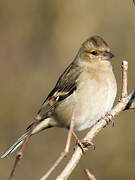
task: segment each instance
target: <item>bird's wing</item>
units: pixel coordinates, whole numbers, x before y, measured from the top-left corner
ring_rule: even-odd
[[[46,116],[50,116],[48,115],[53,112],[54,108],[66,98],[70,96],[74,91],[76,88],[76,81],[81,72],[81,68],[75,64],[71,63],[68,67],[60,77],[54,88],[49,94],[45,101],[43,103],[41,108],[38,113],[39,116],[44,119]]]
[[[79,76],[81,72],[81,68],[75,64],[73,63],[71,63],[63,73],[58,80],[54,88],[49,94],[46,99],[43,103],[40,109],[37,114],[36,118],[35,119],[39,121],[41,121],[51,116],[53,113],[55,109],[55,107],[65,99],[71,95],[76,89],[76,81]],[[27,128],[28,130],[32,125],[34,122]]]

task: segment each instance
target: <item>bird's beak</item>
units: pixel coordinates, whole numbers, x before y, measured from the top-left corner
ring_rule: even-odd
[[[115,55],[110,52],[106,51],[102,54],[108,59],[115,57],[113,56]]]

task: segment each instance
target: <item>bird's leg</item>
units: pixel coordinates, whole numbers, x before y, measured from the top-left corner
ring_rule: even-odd
[[[75,138],[77,142],[77,144],[81,149],[83,153],[87,150],[88,146],[92,146],[95,150],[95,146],[94,143],[86,141],[87,140],[80,140],[74,131],[72,133]]]

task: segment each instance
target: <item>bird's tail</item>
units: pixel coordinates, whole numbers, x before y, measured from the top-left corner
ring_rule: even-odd
[[[22,145],[25,139],[28,135],[28,132],[27,132],[21,136],[8,150],[0,157],[3,158],[11,154],[18,148]]]
[[[42,121],[37,122],[33,122],[27,129],[25,134],[23,134],[10,148],[0,157],[3,158],[11,154],[21,146],[26,138],[26,137],[30,135],[30,136],[39,132],[45,129],[47,129],[51,127],[56,126],[56,122],[52,119],[50,118],[48,118]]]

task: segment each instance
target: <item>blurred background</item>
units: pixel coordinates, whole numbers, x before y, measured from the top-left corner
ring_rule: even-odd
[[[15,0],[0,0],[0,93],[0,152],[3,152],[21,135],[32,120],[39,107],[54,85],[59,76],[70,62],[72,61],[80,46],[80,44],[90,36],[96,34],[101,36],[107,41],[116,57],[112,60],[114,69],[118,84],[118,99],[120,95],[121,85],[121,62],[125,59],[129,61],[129,91],[135,88],[135,9],[132,0],[101,0],[67,0],[69,1],[59,0],[55,1],[51,0],[25,0],[21,1]],[[129,180],[133,180],[135,176],[135,115],[134,111],[121,113],[116,119],[115,127],[108,126],[93,140],[96,145],[96,150],[91,149],[84,155],[79,164],[69,179],[74,180],[88,179],[82,169],[87,168],[95,175],[98,180],[112,180],[116,179]],[[25,155],[20,165],[17,170],[16,176],[16,180],[22,180],[26,179],[33,180],[37,180],[48,170],[64,148],[67,135],[66,131],[62,129],[52,128],[33,137],[25,150]],[[0,180],[6,180],[12,167],[14,159],[14,155],[0,161]],[[54,180],[61,171],[68,160],[67,157],[48,179]],[[81,138],[86,134],[87,130],[78,134]],[[70,151],[73,152],[74,140]]]

